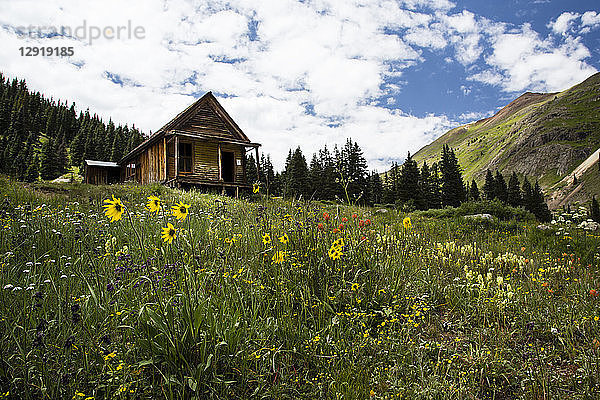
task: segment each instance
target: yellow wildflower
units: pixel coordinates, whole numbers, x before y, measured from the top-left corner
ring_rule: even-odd
[[[280,237],[279,236],[279,241],[284,244],[287,244],[289,241],[289,239],[286,233],[284,233],[284,235]]]
[[[171,207],[172,215],[173,215],[179,220],[185,220],[188,214],[188,210],[190,207],[190,205],[180,202]]]
[[[271,243],[271,241],[270,234],[267,233],[262,236],[263,245],[264,243],[265,245]]]
[[[105,209],[105,213],[107,217],[111,219],[111,222],[117,221],[121,219],[125,209],[120,199],[121,198],[115,198],[113,194],[112,201],[108,199],[103,202],[108,203],[103,206]]]
[[[162,228],[162,233],[161,237],[164,241],[165,242],[169,242],[167,243],[171,244],[176,235],[176,230],[172,224],[168,222],[167,227]]]
[[[405,217],[403,220],[403,224],[404,228],[408,230],[412,228],[412,224],[410,219],[409,217]]]
[[[158,213],[161,207],[161,200],[156,196],[149,196],[148,198],[147,196],[148,202],[145,207],[151,212],[153,212]]]

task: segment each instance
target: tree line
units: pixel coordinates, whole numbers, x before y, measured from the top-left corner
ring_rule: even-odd
[[[258,163],[259,172],[254,158],[251,154],[246,161],[248,182],[260,182],[269,195],[322,200],[338,200],[369,205],[385,203],[396,205],[408,211],[442,208],[447,206],[456,207],[466,201],[497,200],[514,207],[522,207],[531,212],[540,220],[547,221],[551,219],[551,214],[545,202],[543,193],[537,180],[533,185],[526,177],[521,183],[514,172],[507,183],[503,175],[498,171],[494,174],[488,170],[481,193],[474,179],[470,184],[464,182],[461,168],[454,150],[446,145],[442,149],[440,161],[428,165],[425,161],[420,168],[409,153],[402,166],[394,163],[389,171],[381,175],[376,172],[369,172],[366,160],[358,144],[349,138],[341,149],[335,146],[331,152],[326,146],[313,155],[309,164],[299,147],[288,153],[284,170],[280,172],[275,172],[269,155],[262,155]]]
[[[96,114],[91,115],[89,110],[77,113],[75,103],[70,104],[47,98],[38,92],[29,91],[25,80],[9,79],[0,73],[0,173],[9,175],[19,180],[32,182],[40,178],[47,180],[54,179],[68,171],[71,166],[82,167],[84,159],[91,159],[116,162],[144,140],[144,136],[135,126],[121,125],[116,126],[112,121],[105,123]]]

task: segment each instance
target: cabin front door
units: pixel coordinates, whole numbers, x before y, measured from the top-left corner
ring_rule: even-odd
[[[234,153],[232,152],[222,151],[222,161],[221,159],[222,167],[222,177],[224,182],[234,182],[235,171],[234,158]]]

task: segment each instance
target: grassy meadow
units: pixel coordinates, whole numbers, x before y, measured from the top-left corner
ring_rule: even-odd
[[[148,186],[25,185],[5,180],[0,181],[0,398],[17,399],[248,399],[600,399],[600,233],[580,229],[566,217],[542,230],[533,220],[470,220],[457,215],[428,213],[405,214],[394,210],[268,199],[259,194],[247,200]],[[111,222],[102,208],[113,195],[126,207],[120,219]],[[149,196],[157,196],[163,204],[153,213],[146,207]],[[170,208],[179,202],[190,206],[178,220]]]

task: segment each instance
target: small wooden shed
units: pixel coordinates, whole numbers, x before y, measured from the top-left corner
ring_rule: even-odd
[[[116,162],[110,162],[90,160],[84,160],[84,182],[91,184],[112,184],[120,182],[121,168]]]
[[[172,187],[193,186],[216,187],[223,191],[234,189],[237,196],[240,188],[248,188],[252,185],[246,179],[245,153],[254,149],[258,161],[258,148],[261,144],[251,142],[240,128],[224,109],[211,92],[208,92],[161,128],[123,158],[119,163],[121,167],[121,181],[134,181],[145,184],[155,182],[166,184]]]

